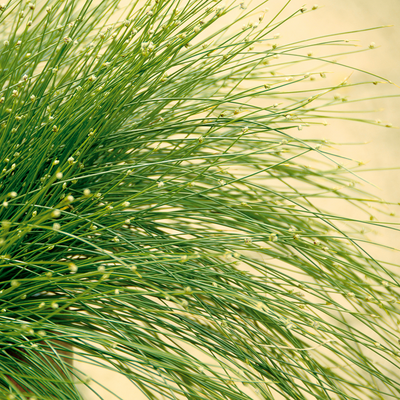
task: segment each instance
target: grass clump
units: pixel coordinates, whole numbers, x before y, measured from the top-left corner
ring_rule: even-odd
[[[334,59],[343,49],[321,59],[308,53],[312,46],[351,46],[344,38],[329,36],[276,45],[275,28],[308,11],[303,7],[289,12],[289,1],[277,15],[268,16],[263,4],[253,8],[242,3],[201,0],[134,2],[123,8],[119,0],[87,1],[11,1],[0,10],[0,136],[1,306],[0,399],[81,399],[77,382],[93,388],[71,361],[74,355],[91,364],[120,371],[149,399],[399,399],[399,333],[398,328],[399,276],[393,267],[377,260],[363,248],[366,239],[355,232],[357,224],[386,225],[373,220],[362,221],[335,215],[321,207],[325,199],[332,197],[365,210],[376,201],[353,184],[357,163],[333,153],[325,140],[306,137],[301,128],[324,123],[331,107],[344,103],[339,89],[353,84],[345,79],[336,86],[322,85],[323,62],[339,65]],[[366,83],[382,78],[366,75]]]

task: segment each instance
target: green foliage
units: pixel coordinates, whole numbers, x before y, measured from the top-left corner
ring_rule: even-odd
[[[1,262],[0,267],[0,399],[81,399],[76,383],[90,384],[71,361],[73,354],[89,363],[120,371],[149,399],[396,399],[400,398],[398,329],[399,277],[392,266],[380,262],[362,248],[366,239],[355,232],[357,223],[384,226],[376,221],[358,221],[335,215],[320,207],[328,197],[366,209],[374,200],[352,184],[356,174],[339,165],[343,158],[334,154],[325,140],[307,138],[296,129],[322,123],[327,109],[343,102],[331,93],[350,83],[345,80],[336,87],[322,85],[322,60],[307,53],[312,46],[352,46],[341,38],[322,37],[275,46],[274,29],[307,11],[303,8],[280,20],[280,14],[267,17],[262,5],[253,9],[235,1],[225,6],[206,0],[134,2],[124,9],[118,0],[86,1],[40,1],[36,4],[12,0],[0,10],[0,175]],[[325,61],[336,64],[329,55]]]

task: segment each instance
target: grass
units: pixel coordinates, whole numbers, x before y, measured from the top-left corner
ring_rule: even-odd
[[[119,0],[87,1],[10,1],[0,10],[0,205],[0,277],[0,399],[82,399],[77,383],[96,389],[71,361],[74,355],[88,363],[119,371],[149,399],[399,399],[399,276],[395,266],[377,260],[365,245],[369,241],[359,233],[360,226],[399,230],[396,224],[369,219],[371,205],[380,210],[380,201],[364,192],[354,181],[360,180],[358,163],[332,151],[326,141],[304,136],[308,125],[323,125],[327,117],[361,120],[351,114],[331,112],[346,104],[339,89],[386,80],[365,72],[365,82],[345,80],[336,86],[324,85],[326,63],[350,68],[334,60],[340,55],[360,51],[353,43],[334,35],[278,45],[274,37],[277,27],[315,9],[293,9],[289,1],[276,16],[267,14],[263,4],[253,7],[235,1],[225,4],[205,0],[134,2],[123,8]],[[367,215],[364,220],[337,215],[322,207],[329,197],[355,206]],[[330,50],[322,59],[309,52],[317,46]]]

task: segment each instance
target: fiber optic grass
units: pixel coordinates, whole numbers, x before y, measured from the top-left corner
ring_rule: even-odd
[[[383,227],[398,231],[398,224],[370,219],[372,205],[387,220],[381,200],[371,196],[354,182],[362,180],[359,163],[334,152],[329,142],[307,136],[307,128],[334,117],[378,125],[375,120],[337,111],[346,103],[340,88],[389,81],[364,71],[364,81],[342,80],[336,87],[325,84],[326,64],[351,69],[336,58],[361,50],[340,34],[278,44],[274,35],[278,26],[315,9],[295,9],[288,1],[276,15],[266,13],[264,1],[256,5],[205,0],[133,2],[126,7],[118,0],[25,2],[17,0],[0,7],[0,130],[1,311],[0,394],[1,399],[81,399],[80,384],[97,390],[72,361],[74,357],[120,372],[149,399],[399,399],[399,267],[375,259],[367,238],[358,232],[363,227]],[[328,197],[353,205],[365,213],[365,220],[339,215],[322,207]],[[328,53],[323,57],[311,56],[310,49],[318,46]]]

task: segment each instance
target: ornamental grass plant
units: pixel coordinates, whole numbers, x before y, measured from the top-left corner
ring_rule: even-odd
[[[339,34],[278,42],[277,28],[319,7],[294,7],[291,2],[270,1],[282,7],[278,13],[268,13],[267,2],[188,0],[131,1],[11,0],[0,6],[0,399],[82,400],[82,386],[96,393],[96,387],[107,388],[107,382],[92,382],[73,359],[121,373],[147,399],[235,400],[268,399],[325,400],[400,399],[399,267],[377,259],[361,229],[375,227],[398,230],[396,223],[389,221],[381,201],[365,192],[359,164],[333,150],[329,141],[308,136],[307,127],[324,125],[325,118],[362,119],[340,112],[347,104],[341,93],[342,88],[388,81],[365,71],[362,81],[350,78],[353,69],[341,60],[345,54],[364,50]],[[360,219],[335,213],[325,207],[327,199],[350,205],[366,216]],[[324,78],[328,64],[347,69],[349,78],[329,86]],[[370,206],[382,211],[380,220],[369,218]],[[315,48],[323,49],[324,56],[313,56]],[[103,399],[117,399],[110,390]]]

